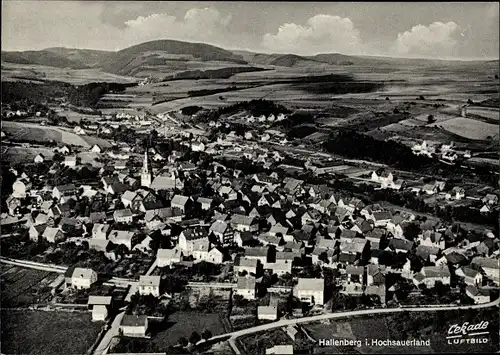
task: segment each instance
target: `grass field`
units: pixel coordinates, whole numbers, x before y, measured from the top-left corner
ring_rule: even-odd
[[[54,154],[53,150],[48,148],[34,147],[21,147],[15,146],[17,147],[4,146],[5,149],[3,153],[3,156],[6,161],[13,162],[33,162],[33,160],[37,155],[41,153],[46,157],[51,158]]]
[[[36,311],[18,311],[2,310],[1,335],[2,335],[1,352],[6,354],[53,355],[85,354],[90,347],[94,342],[103,325],[102,323],[92,323],[90,312],[86,313],[58,312]]]
[[[467,113],[470,114],[476,115],[488,118],[495,120],[499,120],[500,114],[500,112],[498,108],[483,107],[468,107],[467,109]]]
[[[136,78],[111,74],[103,72],[97,69],[78,69],[60,68],[37,65],[31,65],[8,63],[2,62],[2,80],[19,81],[26,81],[26,79],[36,82],[37,79],[42,80],[63,81],[71,84],[80,85],[95,82],[106,82],[127,83],[138,82]]]
[[[166,324],[162,325],[163,329],[159,329],[159,332],[155,334],[151,340],[158,348],[165,348],[169,346],[175,346],[181,337],[189,338],[193,331],[195,331],[200,334],[207,329],[214,335],[222,334],[225,332],[223,324],[218,314],[202,313],[197,313],[191,312],[187,313],[181,312],[177,312],[168,317]]]
[[[485,140],[489,137],[498,136],[499,126],[480,121],[462,117],[458,117],[456,118],[437,123],[434,123],[428,126],[434,126],[438,125],[447,131],[469,139],[478,140]]]

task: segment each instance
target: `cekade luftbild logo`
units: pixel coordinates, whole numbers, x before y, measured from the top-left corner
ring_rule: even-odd
[[[475,324],[471,324],[468,322],[463,323],[462,325],[455,324],[449,327],[447,339],[448,344],[462,344],[466,343],[471,344],[479,344],[486,343],[490,340],[488,339],[489,331],[487,330],[489,322],[485,321]]]

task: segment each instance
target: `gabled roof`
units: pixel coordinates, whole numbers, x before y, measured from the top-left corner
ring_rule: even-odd
[[[129,209],[122,209],[120,210],[115,210],[113,214],[114,218],[127,217],[132,217],[133,215],[132,211]]]
[[[382,211],[378,212],[374,212],[373,214],[373,218],[377,221],[384,220],[388,220],[392,219],[392,214],[388,211]]]
[[[163,259],[162,258],[166,259],[179,258],[180,258],[181,254],[181,252],[179,248],[175,248],[171,249],[158,249],[157,252],[157,258]]]
[[[232,216],[230,224],[234,224],[250,226],[254,222],[254,218],[252,217],[242,215],[238,214],[236,214]]]
[[[195,240],[204,238],[208,238],[208,232],[206,228],[200,227],[192,227],[194,228],[189,228],[184,230],[182,233],[186,238],[186,240]]]
[[[189,199],[189,197],[181,195],[176,195],[172,198],[171,203],[172,206],[173,204],[185,206]]]
[[[250,259],[245,257],[237,256],[236,255],[234,262],[234,266],[240,266],[251,267],[255,267],[255,269],[258,265],[258,260],[256,259]]]
[[[145,315],[135,315],[125,314],[122,319],[120,325],[123,326],[127,326],[131,327],[136,326],[145,326],[147,323],[147,318],[149,318]]]
[[[297,287],[298,290],[309,291],[324,291],[324,287],[325,283],[324,279],[306,278],[298,278],[298,282]]]
[[[249,247],[245,248],[245,256],[250,257],[267,257],[268,253],[268,248],[266,247]]]
[[[228,227],[228,225],[226,222],[217,220],[211,225],[210,230],[212,232],[217,233],[221,233],[221,234],[225,233]]]
[[[238,277],[237,285],[237,289],[254,290],[255,290],[256,283],[256,279],[252,277],[247,276],[245,277]]]

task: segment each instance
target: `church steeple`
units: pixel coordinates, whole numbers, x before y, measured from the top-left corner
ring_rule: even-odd
[[[147,149],[145,153],[144,160],[141,175],[141,186],[150,187],[152,178],[151,173],[148,166],[148,154]]]

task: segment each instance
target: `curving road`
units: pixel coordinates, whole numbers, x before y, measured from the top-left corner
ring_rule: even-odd
[[[430,312],[443,310],[474,309],[486,308],[500,305],[500,298],[488,303],[465,306],[449,306],[425,307],[403,308],[392,308],[370,309],[352,311],[326,314],[302,318],[281,320],[276,322],[257,326],[216,336],[212,337],[209,341],[216,340],[221,340],[227,338],[233,340],[241,336],[251,334],[285,326],[324,320],[358,316],[390,313],[407,312]]]

